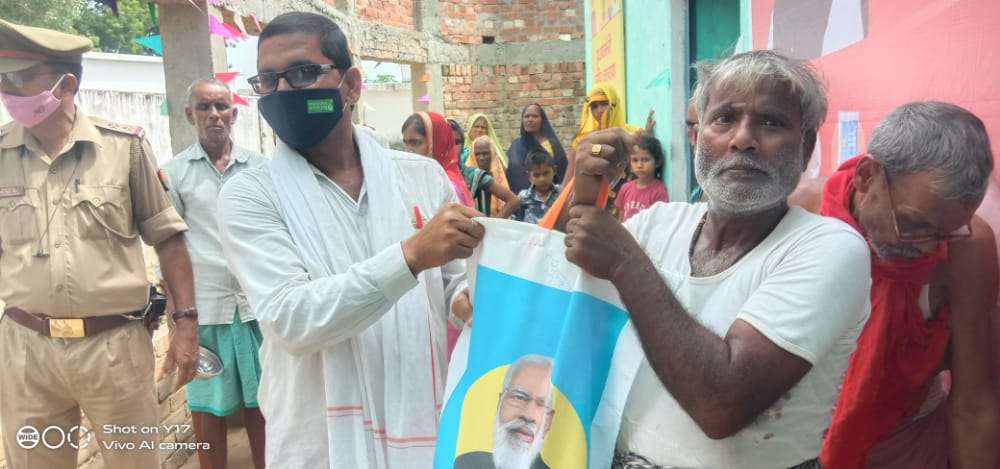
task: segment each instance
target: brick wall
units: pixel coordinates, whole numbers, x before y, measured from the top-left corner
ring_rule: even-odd
[[[480,31],[477,24],[478,20],[477,7],[478,1],[474,2],[467,0],[439,0],[438,5],[438,11],[441,24],[441,34],[445,41],[462,44],[476,44],[481,42],[481,36],[490,34]]]
[[[568,146],[578,128],[580,115],[585,94],[584,85],[584,62],[508,65],[480,66],[471,64],[455,65],[446,65],[442,67],[445,112],[447,116],[459,116],[464,127],[468,116],[482,112],[490,118],[505,149],[519,135],[521,110],[526,105],[537,102],[544,108],[564,147]]]
[[[383,60],[397,62],[424,63],[428,60],[428,44],[427,35],[419,31],[402,29],[387,26],[373,20],[371,21],[356,21],[357,35],[356,40],[352,45],[353,51],[366,59]]]
[[[463,44],[480,44],[483,36],[493,36],[496,43],[523,42],[560,39],[560,35],[569,35],[570,39],[581,39],[584,34],[583,13],[581,4],[575,0],[439,0],[438,4],[442,35],[445,41]]]
[[[356,0],[356,8],[357,16],[364,19],[386,25],[410,29],[415,29],[415,0]]]

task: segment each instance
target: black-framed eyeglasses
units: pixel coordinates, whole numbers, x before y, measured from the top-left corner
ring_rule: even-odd
[[[893,227],[898,240],[903,243],[914,244],[948,241],[972,237],[972,225],[970,223],[948,234],[927,234],[902,232],[899,228],[890,186],[890,180],[884,166],[882,166],[882,174],[884,179],[889,211],[893,223]]]
[[[501,395],[502,400],[513,407],[522,409],[527,408],[531,403],[548,413],[554,412],[554,408],[549,404],[545,398],[534,396],[520,389],[514,388],[507,388]]]
[[[296,89],[308,87],[317,81],[319,76],[328,73],[337,68],[335,64],[307,64],[292,67],[280,72],[264,72],[247,79],[255,93],[262,95],[270,94],[276,91],[280,80],[284,78],[286,82],[291,88]]]

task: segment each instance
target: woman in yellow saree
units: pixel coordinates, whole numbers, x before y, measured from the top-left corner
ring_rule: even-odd
[[[590,132],[616,127],[620,127],[631,133],[640,129],[626,123],[626,118],[620,95],[612,84],[606,82],[602,82],[594,85],[589,91],[582,111],[580,128],[571,144],[571,148],[575,149],[579,141]]]
[[[506,173],[508,162],[508,157],[500,143],[493,126],[486,114],[478,113],[469,118],[466,133],[465,145],[469,150],[464,165],[468,167],[478,167],[472,148],[473,142],[481,136],[487,136],[492,142],[494,153],[488,172],[492,175],[495,184],[498,183],[505,188],[510,189]],[[491,203],[491,210],[496,212],[487,215],[498,216],[505,201],[493,195]]]

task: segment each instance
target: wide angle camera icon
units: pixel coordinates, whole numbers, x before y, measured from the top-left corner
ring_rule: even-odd
[[[16,437],[16,441],[19,447],[27,450],[34,449],[40,444],[49,449],[58,449],[68,444],[71,448],[78,449],[86,448],[91,442],[93,435],[88,429],[79,425],[72,427],[67,431],[57,426],[48,426],[40,432],[35,426],[26,425],[17,430]],[[75,432],[79,432],[79,437],[77,441],[72,440],[72,436]]]

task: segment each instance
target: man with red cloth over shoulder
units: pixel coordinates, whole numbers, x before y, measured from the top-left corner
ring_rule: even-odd
[[[837,218],[857,229],[867,239],[872,251],[871,315],[852,356],[820,457],[824,468],[994,468],[998,467],[998,401],[991,385],[991,338],[990,313],[999,293],[997,251],[991,226],[974,214],[984,198],[994,162],[983,121],[962,107],[940,102],[914,102],[896,108],[875,127],[866,153],[847,161],[827,180],[822,195],[820,214]]]

